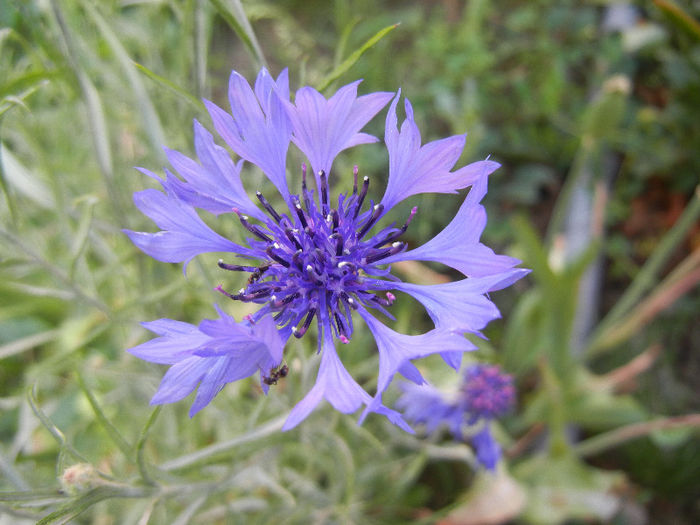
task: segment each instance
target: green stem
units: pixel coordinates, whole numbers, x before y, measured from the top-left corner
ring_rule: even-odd
[[[655,431],[661,430],[672,429],[700,427],[700,414],[690,414],[688,415],[659,419],[651,421],[629,425],[601,434],[583,441],[576,446],[575,450],[579,456],[584,457],[592,456],[631,440],[643,437]]]
[[[670,230],[664,236],[650,257],[621,298],[601,322],[591,338],[592,343],[599,338],[601,334],[607,330],[628,312],[654,284],[660,271],[674,253],[677,247],[682,243],[690,229],[696,225],[700,215],[700,185],[695,190],[693,197],[686,207],[683,213]]]

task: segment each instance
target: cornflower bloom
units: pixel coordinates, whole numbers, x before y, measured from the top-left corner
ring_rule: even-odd
[[[425,424],[427,433],[432,434],[443,424],[447,425],[455,439],[464,440],[462,429],[465,424],[476,429],[470,433],[470,439],[475,449],[478,461],[489,470],[494,470],[501,455],[501,447],[491,434],[491,421],[506,414],[512,407],[515,401],[515,391],[511,376],[502,372],[497,365],[477,364],[468,366],[464,374],[462,384],[456,395],[449,396],[432,386],[426,384],[417,386],[406,382],[401,386],[404,392],[397,402],[397,407],[404,409],[404,416],[410,421],[420,424]]]
[[[124,231],[138,248],[159,261],[188,263],[195,256],[208,252],[228,252],[218,265],[220,269],[250,274],[245,285],[236,292],[217,285],[216,290],[229,299],[259,305],[259,310],[238,323],[220,310],[218,319],[195,326],[171,320],[161,320],[143,325],[161,337],[129,350],[142,359],[172,365],[151,403],[177,402],[199,386],[191,414],[205,406],[226,383],[258,373],[264,391],[290,372],[283,362],[285,344],[290,337],[303,338],[315,323],[321,357],[316,384],[292,410],[283,429],[293,428],[324,399],[341,412],[350,413],[364,406],[362,417],[376,411],[410,432],[400,414],[382,405],[382,395],[397,372],[420,384],[424,379],[411,361],[437,352],[456,369],[464,352],[475,348],[462,334],[476,333],[500,314],[485,294],[512,284],[528,271],[514,268],[520,261],[496,253],[478,241],[487,219],[480,202],[486,192],[488,175],[500,165],[487,159],[451,171],[464,147],[465,135],[454,136],[423,145],[408,99],[404,103],[406,117],[399,129],[396,111],[401,92],[357,95],[359,80],[341,88],[328,100],[311,87],[300,88],[290,103],[287,69],[275,80],[263,68],[253,88],[234,70],[229,82],[230,113],[208,101],[204,101],[218,134],[240,159],[235,162],[198,121],[194,121],[194,145],[199,162],[176,151],[166,150],[167,159],[179,176],[166,169],[165,180],[145,169],[140,170],[160,183],[164,192],[151,188],[134,194],[134,204],[162,230],[156,233]],[[370,180],[355,167],[351,179],[345,183],[352,190],[331,197],[332,165],[337,155],[347,148],[379,141],[360,130],[391,100],[384,137],[389,159],[388,184],[378,203],[369,197]],[[430,241],[409,251],[401,238],[418,212],[414,207],[403,223],[380,226],[386,214],[405,198],[425,192],[453,193],[470,185],[470,191],[452,222]],[[377,390],[373,398],[354,380],[342,364],[335,342],[350,343],[358,316],[366,322],[378,345],[379,365]],[[399,334],[373,316],[378,312],[393,320],[389,311],[396,292],[408,293],[424,305],[436,328],[420,335]],[[461,272],[466,278],[452,283],[426,286],[404,283],[390,273],[389,263],[410,260],[438,261]],[[288,209],[281,210],[257,188],[255,205],[239,177],[244,161],[257,166],[274,185]],[[216,233],[198,216],[197,208],[215,215],[234,214],[249,236],[242,246]],[[288,187],[286,157],[291,142],[306,156],[313,175],[309,178],[305,164],[301,165],[301,188],[297,193]],[[310,188],[309,179],[314,179],[316,190]]]

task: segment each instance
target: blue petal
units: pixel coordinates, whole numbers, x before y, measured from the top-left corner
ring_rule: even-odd
[[[166,372],[156,393],[150,402],[152,405],[176,402],[184,398],[194,390],[206,372],[212,365],[211,359],[203,358],[195,356],[190,356],[175,364]]]
[[[479,203],[486,191],[487,177],[485,176],[475,182],[457,214],[447,227],[432,239],[420,247],[385,258],[381,262],[386,264],[406,260],[412,260],[435,261],[451,267],[470,277],[478,277],[492,275],[506,271],[521,263],[517,259],[502,255],[497,255],[489,248],[478,242],[486,222],[485,210]]]
[[[360,131],[391,99],[392,94],[383,92],[357,97],[357,88],[360,82],[359,80],[341,88],[328,100],[311,87],[304,87],[297,91],[294,104],[286,104],[288,113],[292,123],[294,132],[292,140],[307,157],[315,174],[322,170],[330,174],[334,158],[343,150],[353,146],[376,141],[377,139]]]
[[[154,189],[148,189],[134,194],[134,202],[141,211],[155,222],[163,231],[154,234],[127,230],[123,230],[136,246],[153,258],[165,262],[187,262],[196,255],[209,252],[230,252],[249,257],[258,257],[257,252],[234,243],[214,232],[203,222],[192,208],[171,194],[165,194]]]
[[[267,316],[255,324],[246,321],[239,323],[218,308],[219,319],[202,321],[199,327],[167,319],[144,323],[145,327],[161,336],[131,349],[130,353],[149,361],[172,365],[164,377],[151,403],[156,404],[175,402],[187,396],[199,385],[199,390],[190,411],[190,417],[206,406],[227,383],[248,377],[260,370],[267,371],[281,363],[284,343],[277,330],[273,320]]]
[[[486,468],[493,471],[495,468],[501,456],[501,447],[491,434],[488,422],[484,427],[484,428],[471,438],[472,443],[475,448],[478,461]]]
[[[422,285],[400,282],[386,282],[386,286],[409,294],[422,303],[438,328],[464,333],[468,332],[473,333],[484,328],[492,320],[500,317],[498,309],[484,294],[490,291],[503,288],[503,283],[511,283],[527,274],[529,270],[515,269],[503,273],[481,278],[468,278],[458,281],[434,285]]]
[[[425,357],[434,353],[447,352],[462,352],[477,349],[474,345],[462,336],[442,329],[435,329],[424,334],[412,336],[398,333],[382,324],[361,307],[358,311],[363,318],[372,332],[377,344],[379,355],[379,372],[377,388],[378,395],[385,391],[395,373],[400,370],[405,363],[413,359]]]
[[[400,386],[403,393],[396,403],[397,408],[401,409],[405,418],[415,423],[426,425],[426,433],[431,434],[439,427],[444,424],[448,424],[452,428],[461,426],[463,419],[463,413],[451,402],[446,399],[442,392],[429,384],[417,385],[403,382]]]
[[[423,193],[453,193],[472,184],[481,177],[486,176],[498,168],[499,164],[492,161],[478,161],[455,171],[450,172],[462,153],[465,141],[465,135],[459,135],[431,142],[421,147],[420,131],[414,121],[412,108],[407,98],[405,102],[406,117],[399,132],[397,125],[396,107],[400,96],[400,91],[392,102],[386,119],[385,138],[390,160],[389,177],[386,190],[381,202],[384,206],[385,213],[399,202],[412,195]]]
[[[194,125],[195,147],[201,165],[177,151],[166,149],[166,154],[170,163],[186,181],[185,183],[170,174],[163,185],[190,205],[204,209],[214,214],[229,213],[236,208],[247,214],[260,220],[266,220],[265,215],[249,198],[240,180],[240,173],[243,161],[234,163],[226,150],[215,144],[212,135],[195,120]]]
[[[283,106],[283,101],[279,99],[280,93],[285,93],[285,86],[278,88],[264,68],[258,76],[256,83],[257,97],[244,77],[234,71],[231,75],[229,85],[229,98],[232,114],[228,113],[210,101],[204,101],[217,131],[226,142],[239,156],[261,168],[277,188],[285,199],[289,200],[289,192],[286,181],[286,157],[291,135],[291,126]],[[280,75],[281,82],[286,82],[286,72]]]
[[[162,364],[174,364],[191,355],[193,350],[208,340],[208,336],[200,332],[196,326],[190,324],[168,319],[161,319],[153,322],[141,323],[144,327],[161,336],[126,350],[130,353],[146,361]]]
[[[335,350],[330,327],[326,327],[324,332],[321,362],[316,383],[303,399],[292,409],[282,429],[284,431],[292,429],[308,416],[324,398],[337,410],[344,413],[352,413],[362,406],[370,404],[373,400],[355,381],[346,370],[339,358]],[[386,416],[390,421],[408,432],[413,432],[411,428],[406,424],[398,413],[378,403],[373,411]]]

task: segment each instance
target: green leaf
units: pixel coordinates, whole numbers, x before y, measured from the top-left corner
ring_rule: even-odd
[[[569,519],[595,520],[608,523],[619,507],[619,500],[612,490],[622,479],[621,474],[604,471],[590,467],[573,457],[553,458],[540,455],[529,459],[517,466],[513,471],[514,477],[524,485],[528,494],[526,512],[521,516],[529,523],[548,525],[557,525]]]
[[[669,0],[654,0],[654,4],[678,27],[684,30],[696,39],[700,41],[700,23],[673,1]]]
[[[132,61],[135,67],[150,79],[156,82],[184,100],[200,111],[204,111],[205,109],[204,104],[185,90],[175,84],[171,81],[155,73],[141,64],[134,61]]]
[[[379,31],[364,43],[322,80],[317,87],[318,91],[324,91],[333,82],[350,69],[359,59],[365,52],[376,44],[390,32],[400,25],[398,23],[385,27]]]
[[[257,61],[259,66],[266,66],[266,61],[253,30],[241,4],[240,0],[228,0],[229,6],[227,6],[224,0],[211,0],[212,4],[220,15],[233,30],[243,42],[253,58]]]

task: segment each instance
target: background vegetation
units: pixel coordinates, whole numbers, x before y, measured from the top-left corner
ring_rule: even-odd
[[[435,523],[544,523],[688,524],[700,522],[699,359],[700,199],[697,187],[700,170],[700,5],[690,1],[618,4],[567,0],[318,1],[158,0],[0,0],[0,523]],[[155,262],[136,250],[119,230],[152,228],[130,202],[130,194],[150,183],[132,167],[164,166],[163,144],[192,154],[192,117],[210,123],[198,99],[208,97],[223,105],[231,68],[252,79],[263,63],[275,74],[289,66],[292,89],[308,84],[332,90],[361,77],[363,92],[401,89],[413,102],[424,141],[469,131],[463,163],[490,156],[504,165],[490,180],[486,243],[522,259],[533,275],[512,289],[493,295],[505,318],[492,324],[476,358],[500,363],[518,379],[519,407],[497,430],[508,456],[496,476],[477,471],[468,445],[440,437],[409,436],[376,417],[361,425],[325,405],[292,433],[279,433],[282,420],[315,379],[313,351],[296,342],[289,350],[292,374],[266,398],[253,380],[229,385],[210,406],[190,421],[187,401],[154,410],[148,404],[164,368],[137,360],[123,351],[149,337],[138,322],[166,317],[192,322],[212,316],[213,284],[224,278],[211,258],[199,258],[183,278],[180,266]],[[447,223],[459,205],[459,197],[427,195],[408,202],[426,211],[409,231],[413,244],[426,239]],[[370,335],[363,331],[346,363],[371,391],[378,366]],[[387,175],[382,149],[366,146],[341,159],[338,174],[357,163],[378,182]],[[430,326],[427,318],[407,300],[397,304],[398,330]],[[448,389],[458,378],[439,361],[426,360],[421,367],[433,383]],[[444,267],[417,268],[409,265],[398,270],[424,282],[444,278]],[[223,305],[237,317],[245,312],[235,304]],[[381,116],[371,131],[382,134]]]

